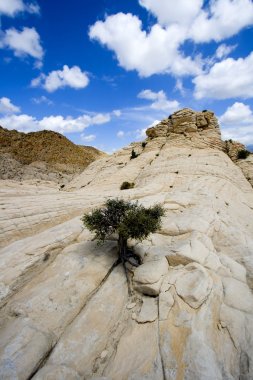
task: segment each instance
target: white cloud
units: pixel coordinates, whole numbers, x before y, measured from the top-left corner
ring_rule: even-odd
[[[121,111],[119,110],[114,110],[112,113],[114,116],[119,117],[121,116]]]
[[[127,70],[136,70],[140,76],[145,77],[160,73],[168,73],[179,77],[185,75],[199,75],[205,62],[199,54],[185,56],[183,52],[183,44],[188,40],[192,40],[196,43],[207,43],[213,40],[219,42],[236,34],[242,29],[253,24],[253,0],[212,0],[208,2],[203,0],[139,0],[140,5],[157,18],[157,22],[147,31],[143,29],[141,20],[136,15],[120,13],[106,17],[105,21],[98,21],[90,28],[89,35],[91,39],[95,39],[115,53],[120,66]],[[221,59],[229,55],[235,47],[223,44],[217,49],[216,58]]]
[[[232,45],[220,44],[217,49],[215,54],[218,59],[226,58],[232,51],[236,49],[237,45]]]
[[[219,119],[222,124],[228,125],[232,125],[238,123],[245,123],[252,122],[252,116],[253,118],[252,112],[249,106],[239,102],[235,102],[230,108],[229,106],[226,111]]]
[[[228,58],[215,64],[207,74],[202,74],[196,77],[193,81],[195,84],[195,96],[198,100],[204,97],[218,99],[226,99],[236,97],[248,98],[253,96],[253,51],[247,58],[240,58],[236,60],[232,58]]]
[[[119,13],[115,15],[108,16],[104,22],[100,21],[96,22],[90,29],[89,34],[90,38],[97,40],[115,53],[120,65],[127,70],[137,70],[140,76],[146,77],[156,73],[163,73],[168,72],[177,75],[194,75],[200,73],[201,64],[198,60],[194,60],[190,57],[184,57],[179,50],[180,45],[187,39],[187,29],[180,25],[174,24],[166,28],[161,27],[160,25],[156,24],[151,28],[149,33],[143,30],[141,20],[137,17],[129,13],[127,14]]]
[[[118,139],[119,138],[123,138],[125,136],[125,132],[123,131],[118,131],[117,134]]]
[[[22,12],[26,12],[34,14],[38,14],[40,11],[39,5],[36,3],[25,4],[22,0],[0,0],[0,15],[4,15],[7,16],[12,17],[16,16],[17,13]]]
[[[93,123],[94,124],[103,124],[108,122],[112,119],[111,118],[110,114],[103,114],[99,113],[92,117]]]
[[[81,134],[81,137],[82,141],[87,142],[91,142],[95,140],[96,139],[96,135],[92,134],[89,135]]]
[[[49,92],[54,92],[60,88],[69,87],[76,89],[81,89],[86,87],[89,83],[89,79],[86,73],[81,71],[81,70],[78,66],[74,66],[70,68],[66,65],[64,65],[62,70],[56,70],[49,73],[48,75],[42,74],[38,78],[33,79],[31,83],[32,87],[36,87],[41,86]]]
[[[31,99],[33,103],[40,105],[38,104],[44,104],[42,103],[49,105],[53,105],[53,102],[45,96],[40,96],[42,97],[34,98]]]
[[[0,114],[9,114],[18,113],[20,112],[20,108],[11,103],[11,101],[10,99],[6,97],[2,97],[1,99],[0,97]]]
[[[21,0],[0,0],[0,14],[1,14],[13,17],[16,13],[23,11],[24,11],[25,7],[23,1]]]
[[[149,106],[153,109],[156,110],[167,111],[171,112],[176,110],[179,106],[180,105],[178,101],[174,100],[171,101],[167,99],[167,97],[164,91],[154,92],[148,89],[140,92],[138,95],[139,98],[144,99],[155,101]]]
[[[228,108],[225,112],[219,119],[221,126],[222,134],[225,139],[231,139],[239,141],[245,144],[253,144],[253,113],[249,106],[243,103],[236,102],[232,106]]]
[[[176,90],[180,92],[181,96],[185,96],[186,92],[185,87],[184,89],[183,81],[181,79],[177,78],[176,82],[175,89]]]
[[[148,136],[146,136],[146,132],[147,128],[143,128],[141,129],[137,129],[135,132],[136,138],[139,139],[144,139]]]
[[[18,57],[30,56],[40,61],[42,60],[44,54],[43,49],[40,42],[40,37],[35,28],[30,28],[24,27],[22,31],[18,31],[17,29],[13,28],[9,29],[2,33],[0,44],[0,48],[7,48],[14,51],[14,55]]]
[[[157,0],[139,0],[140,5],[141,5],[156,16],[160,25],[166,26],[175,23],[186,25],[190,24],[195,18],[201,10],[203,4],[203,0]]]
[[[253,4],[251,0],[211,0],[209,9],[203,9],[196,18],[188,35],[197,43],[208,42],[214,40],[217,42],[230,37],[236,34],[245,27],[253,24]]]
[[[40,12],[40,8],[38,4],[36,3],[29,3],[31,4],[27,4],[26,7],[27,12],[33,14],[39,14]]]
[[[50,130],[62,133],[66,133],[81,132],[90,126],[95,125],[102,124],[110,121],[110,116],[100,114],[92,116],[87,115],[83,115],[76,118],[70,117],[64,117],[60,115],[56,116],[50,116],[40,119],[24,114],[19,115],[14,115],[6,116],[0,119],[0,125],[8,129],[15,129],[22,132],[26,132],[42,130]]]

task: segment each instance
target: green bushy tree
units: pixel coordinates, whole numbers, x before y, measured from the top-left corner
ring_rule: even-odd
[[[90,231],[95,232],[95,237],[101,245],[110,235],[117,233],[118,237],[118,252],[119,258],[123,265],[125,270],[128,282],[129,284],[126,267],[126,261],[137,267],[140,263],[139,259],[128,247],[128,239],[142,240],[148,237],[149,234],[157,231],[161,226],[161,217],[164,216],[165,212],[164,208],[159,204],[146,208],[137,202],[132,202],[119,199],[108,199],[104,207],[94,210],[90,213],[83,216],[82,220],[84,224]]]

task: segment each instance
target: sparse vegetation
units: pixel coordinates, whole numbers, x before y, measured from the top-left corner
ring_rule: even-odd
[[[127,182],[129,181],[125,181],[121,184],[120,189],[121,190],[125,190],[134,188],[135,184],[136,183],[131,182],[133,183]]]
[[[140,155],[136,153],[134,149],[132,149],[130,160],[131,158],[131,160],[136,158]]]
[[[237,154],[237,159],[246,159],[250,154],[251,153],[247,150],[241,149],[243,150],[239,150]]]
[[[147,142],[142,142],[142,147],[144,150],[145,146],[146,148]]]
[[[116,233],[118,237],[118,249],[119,261],[121,261],[125,271],[127,279],[129,292],[130,290],[130,285],[126,265],[127,262],[134,266],[138,266],[140,263],[140,259],[128,247],[128,239],[134,239],[142,241],[143,239],[147,238],[149,234],[157,231],[161,226],[161,217],[164,216],[165,212],[164,208],[158,204],[152,207],[146,208],[137,202],[134,203],[120,199],[108,199],[104,207],[94,210],[90,213],[83,216],[82,220],[85,226],[91,231],[95,232],[95,237],[98,241],[98,244],[102,244],[109,236]]]

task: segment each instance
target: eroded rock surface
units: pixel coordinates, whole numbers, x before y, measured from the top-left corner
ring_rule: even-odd
[[[35,180],[18,185],[4,180],[1,187],[0,242],[2,247],[0,253],[0,378],[6,380],[20,379],[53,380],[183,380],[253,380],[253,191],[237,161],[233,162],[226,152],[226,144],[221,141],[217,120],[211,111],[199,112],[183,109],[147,132],[146,144],[136,143],[92,164],[62,190],[49,183],[37,184]],[[142,242],[130,241],[133,250],[141,257],[142,264],[136,269],[131,267],[133,295],[128,297],[126,280],[121,266],[117,264],[117,244],[114,237],[102,246],[97,246],[92,234],[82,227],[80,219],[83,213],[101,205],[108,197],[138,200],[145,206],[161,203],[167,211],[160,230]],[[135,182],[134,189],[119,191],[122,181]],[[138,154],[137,158],[130,160],[132,148]]]

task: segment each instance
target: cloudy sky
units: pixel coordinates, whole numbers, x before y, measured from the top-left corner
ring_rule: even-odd
[[[253,145],[253,2],[249,0],[137,0],[126,1],[103,0],[0,0],[0,126],[26,132],[48,129],[61,132],[77,144],[93,145],[109,153],[131,142],[144,138],[146,128],[180,108],[189,107],[197,110],[212,109],[219,118],[224,139],[236,139],[248,145]]]

